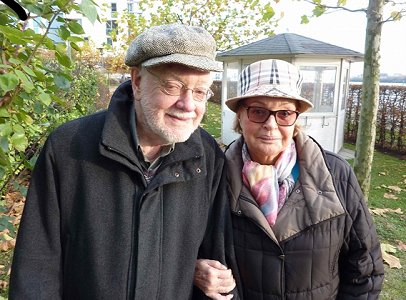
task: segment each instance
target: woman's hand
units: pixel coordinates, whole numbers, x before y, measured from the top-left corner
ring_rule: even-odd
[[[230,292],[235,288],[236,284],[233,276],[231,270],[219,262],[214,260],[202,259],[198,259],[196,263],[194,278],[194,284],[204,292],[206,296],[216,300],[225,300],[232,299],[234,295],[224,295]]]

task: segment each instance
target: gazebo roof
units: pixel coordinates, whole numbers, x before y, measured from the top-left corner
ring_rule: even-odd
[[[227,61],[241,57],[249,57],[268,56],[272,58],[283,56],[295,57],[299,56],[304,57],[317,56],[321,58],[324,57],[334,57],[345,58],[351,61],[362,61],[364,56],[362,53],[348,49],[323,42],[296,34],[292,33],[283,33],[248,44],[237,48],[222,52],[217,54],[217,60],[222,61]]]

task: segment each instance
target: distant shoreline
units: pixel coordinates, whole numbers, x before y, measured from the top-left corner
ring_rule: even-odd
[[[380,83],[381,85],[386,84],[388,84],[392,85],[398,83],[402,85],[406,84],[406,75],[401,74],[403,75],[398,74],[394,75],[382,74],[380,76]],[[353,76],[350,78],[350,82],[357,82],[362,83],[362,75],[356,75],[358,76]]]
[[[394,86],[406,86],[406,81],[404,82],[392,82],[380,81],[380,83],[379,84],[383,86],[385,85]],[[353,84],[362,85],[362,81],[354,80],[350,80],[350,85]]]

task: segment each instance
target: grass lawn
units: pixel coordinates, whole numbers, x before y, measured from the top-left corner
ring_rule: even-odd
[[[390,212],[386,212],[382,215],[374,214],[373,215],[381,243],[396,246],[406,244],[406,160],[402,160],[396,157],[375,151],[372,169],[370,197],[368,203],[371,210],[378,209],[390,209],[395,210],[400,209],[402,213]],[[406,300],[406,250],[397,250],[393,255],[399,259],[402,269],[390,268],[385,264],[385,280],[382,293],[380,299],[387,300]],[[221,133],[221,106],[209,101],[206,114],[201,125],[216,138],[220,137]],[[0,247],[0,300],[7,299],[8,283],[11,255],[12,257],[12,250]],[[346,144],[345,148],[354,149],[354,145]]]
[[[205,114],[201,123],[201,126],[205,129],[213,136],[218,139],[221,135],[221,105],[216,103],[210,102],[208,102],[207,109]]]
[[[401,243],[406,245],[406,160],[402,160],[394,156],[375,151],[372,168],[371,181],[371,186],[368,204],[371,210],[378,208],[396,210],[400,208],[402,214],[394,212],[387,212],[382,215],[377,214],[373,214],[379,237],[382,244],[389,244],[397,247]],[[400,259],[401,269],[391,268],[385,264],[385,278],[383,290],[380,299],[389,300],[406,300],[406,251],[397,249],[396,253],[391,254]],[[355,150],[355,146],[347,144],[344,147]]]

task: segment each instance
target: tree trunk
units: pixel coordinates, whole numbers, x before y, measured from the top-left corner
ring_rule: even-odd
[[[360,120],[358,129],[354,165],[354,170],[362,190],[366,199],[368,199],[370,187],[371,174],[371,170],[373,158],[376,133],[376,123],[379,99],[380,63],[380,52],[381,34],[384,0],[369,0],[369,4],[367,14],[367,25],[366,32],[362,91]]]

